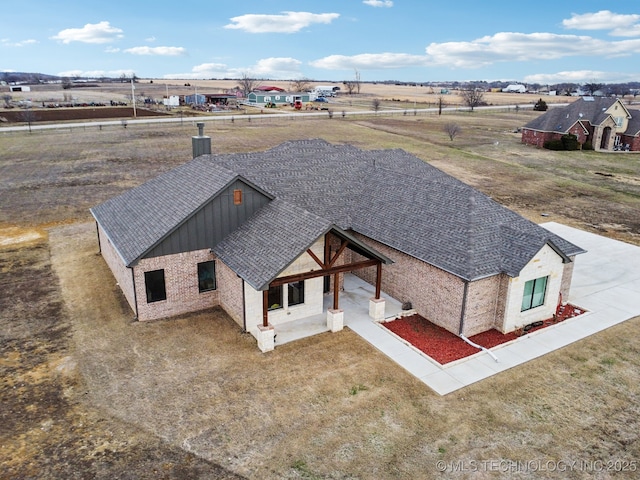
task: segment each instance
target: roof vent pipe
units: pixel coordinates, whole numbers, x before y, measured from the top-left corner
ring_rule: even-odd
[[[203,155],[207,154],[211,154],[211,137],[207,136],[204,136],[204,122],[197,122],[198,132],[198,136],[192,136],[192,142],[193,158]]]

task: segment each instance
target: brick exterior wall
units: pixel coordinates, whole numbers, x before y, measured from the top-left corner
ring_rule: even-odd
[[[117,252],[101,227],[98,225],[98,237],[100,246],[101,254],[103,258],[113,274],[117,283],[134,313],[136,312],[135,298],[133,284],[132,270],[126,267],[122,259]]]
[[[394,298],[402,302],[410,301],[413,307],[421,316],[453,333],[458,334],[460,322],[464,287],[464,282],[457,277],[444,271],[373,240],[358,234],[358,239],[395,261],[393,265],[383,265],[381,286],[383,291]],[[376,267],[372,267],[351,272],[371,284],[375,284]],[[354,260],[364,260],[360,255],[354,253]]]
[[[505,275],[495,275],[490,277],[469,283],[463,329],[463,334],[468,337],[484,332],[493,328],[500,328],[502,322],[503,314],[498,315],[497,309],[501,292],[502,278]],[[500,321],[500,325],[496,325],[498,317]]]
[[[244,329],[244,312],[243,297],[244,281],[232,270],[221,261],[217,259],[216,264],[216,275],[218,291],[218,296],[219,304],[238,325]]]
[[[640,151],[640,136],[635,137],[631,135],[621,135],[621,140],[623,144],[629,144],[630,148],[630,151]]]
[[[543,148],[545,142],[552,139],[552,133],[548,132],[539,132],[534,130],[526,129],[522,129],[522,137],[521,141],[526,144],[533,145],[539,148]]]
[[[164,318],[213,307],[219,305],[219,294],[218,289],[200,293],[198,287],[197,263],[214,260],[214,255],[207,249],[195,251],[146,259],[141,260],[134,268],[135,287],[138,301],[138,319],[142,321]],[[164,269],[165,275],[166,300],[147,303],[144,272]],[[216,270],[219,266],[220,261],[216,261]],[[216,281],[220,280],[216,271]]]

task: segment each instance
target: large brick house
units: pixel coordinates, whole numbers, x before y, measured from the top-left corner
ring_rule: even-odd
[[[501,206],[478,191],[402,150],[364,151],[348,145],[333,145],[321,140],[288,142],[267,151],[238,154],[203,155],[91,209],[97,225],[100,250],[138,320],[153,320],[220,305],[241,328],[254,334],[262,351],[273,349],[273,325],[324,313],[331,331],[342,329],[344,312],[340,308],[340,289],[344,272],[353,272],[376,287],[368,308],[374,320],[385,317],[381,290],[402,302],[409,302],[419,314],[454,333],[469,336],[494,328],[506,332],[553,315],[561,298],[567,298],[575,256],[584,250]],[[333,295],[333,307],[323,311],[324,295]]]
[[[580,145],[591,144],[594,150],[605,151],[640,151],[640,111],[627,108],[619,99],[610,97],[582,97],[566,106],[552,108],[527,124],[522,129],[522,143],[543,147],[545,142],[559,139],[566,134],[575,134]]]

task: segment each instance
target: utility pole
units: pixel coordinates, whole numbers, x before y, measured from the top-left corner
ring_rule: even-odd
[[[135,119],[137,116],[136,107],[135,94],[135,90],[133,77],[132,75],[131,82],[132,99],[133,107],[133,115]]]

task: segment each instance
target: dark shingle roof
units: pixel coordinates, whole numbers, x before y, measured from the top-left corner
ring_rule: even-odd
[[[107,201],[91,209],[93,215],[103,228],[124,261],[125,265],[129,265],[138,259],[161,239],[174,230],[220,190],[233,180],[237,175],[204,157],[199,157],[137,187]]]
[[[610,115],[605,112],[610,107],[618,100],[612,97],[588,97],[586,98],[581,98],[566,106],[562,107],[554,107],[539,117],[526,124],[523,128],[536,131],[565,133],[578,121],[588,122],[593,125],[599,125]]]
[[[144,229],[174,203],[180,194],[172,191],[169,200],[154,201],[148,198],[167,190],[159,187],[166,182],[189,185],[189,193],[198,192],[197,198],[170,218],[175,223],[237,174],[277,198],[216,246],[216,253],[254,287],[263,286],[265,281],[273,278],[332,225],[364,235],[467,280],[473,280],[503,272],[513,276],[548,242],[568,257],[584,251],[493,201],[489,197],[402,150],[363,151],[349,145],[333,145],[321,140],[307,140],[286,143],[263,152],[203,156],[158,178],[152,186],[144,185],[128,193],[131,200],[129,216],[147,203],[160,204],[162,208],[136,222],[132,227]],[[112,215],[118,211],[107,203],[93,209],[94,215],[109,234],[109,230],[102,220],[103,214]],[[147,242],[169,229],[172,222],[163,220],[163,227],[141,237],[134,232],[126,234]],[[204,174],[210,180],[193,182]],[[116,229],[122,228],[129,220],[123,219]],[[129,247],[133,240],[127,237],[126,243]],[[214,182],[215,174],[223,177]],[[146,250],[143,245],[135,251]]]
[[[629,113],[631,114],[631,118],[629,121],[627,129],[625,134],[632,136],[640,136],[640,110],[633,110],[629,109]]]
[[[286,268],[292,261],[303,253],[321,236],[330,230],[332,222],[277,198],[265,206],[215,247],[214,251],[225,264],[257,290],[262,290],[268,287],[269,282]]]

